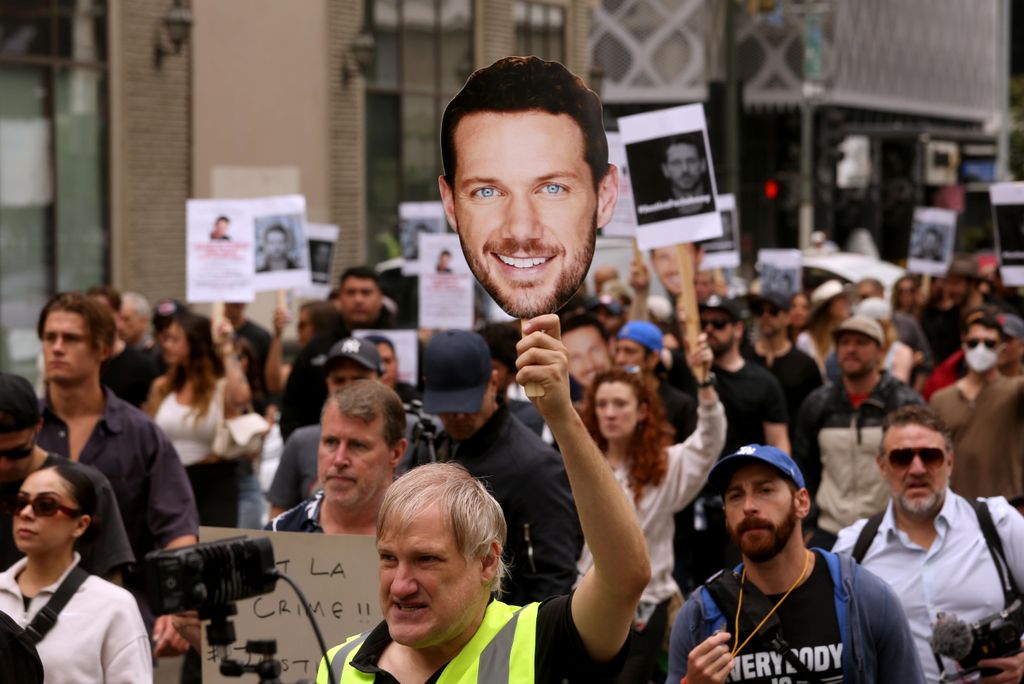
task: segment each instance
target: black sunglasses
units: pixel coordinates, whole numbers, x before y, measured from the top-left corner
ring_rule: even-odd
[[[26,458],[32,454],[34,450],[34,442],[30,442],[29,444],[0,452],[0,458],[5,458],[15,460]]]
[[[3,507],[7,513],[13,516],[21,512],[25,507],[30,505],[35,515],[39,517],[54,517],[60,511],[73,518],[81,515],[81,511],[61,504],[60,500],[56,495],[44,493],[40,494],[33,498],[26,494],[20,493],[15,496],[6,499],[3,503]]]
[[[904,468],[908,467],[912,462],[915,455],[919,456],[923,464],[927,467],[933,467],[945,461],[945,454],[942,449],[934,447],[924,447],[922,448],[896,448],[888,452],[887,457],[890,463],[895,467]]]
[[[702,330],[710,326],[715,330],[722,330],[732,323],[730,320],[724,319],[703,319],[700,321]]]
[[[998,344],[998,340],[984,339],[975,339],[973,340],[966,340],[965,343],[967,347],[972,349],[977,347],[978,345],[983,344],[989,349],[995,349]]]

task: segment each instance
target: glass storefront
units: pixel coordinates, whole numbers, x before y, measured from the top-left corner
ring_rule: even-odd
[[[35,377],[38,351],[35,328],[38,311],[56,291],[81,289],[108,281],[109,273],[106,8],[103,0],[0,0],[0,369]]]

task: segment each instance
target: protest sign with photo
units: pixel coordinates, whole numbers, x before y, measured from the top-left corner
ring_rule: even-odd
[[[946,275],[953,256],[956,233],[957,213],[951,210],[928,207],[916,207],[913,216],[907,265],[908,272],[942,277]]]
[[[448,226],[442,202],[401,202],[399,206],[399,241],[403,259],[402,274],[413,276],[419,274],[419,234],[442,234],[447,232]]]
[[[256,246],[255,253],[255,290],[260,291],[305,287],[311,284],[308,248],[305,226],[306,203],[302,195],[288,195],[247,200],[251,208]]]
[[[609,163],[615,165],[619,173],[618,196],[615,208],[611,220],[601,231],[603,236],[635,237],[637,224],[628,163],[624,144],[620,132],[607,132]]]
[[[635,205],[638,245],[642,250],[677,244],[719,238],[722,234],[722,223],[717,204],[715,180],[702,105],[696,104],[622,117],[619,125],[626,151]]]
[[[296,294],[301,297],[312,299],[326,299],[329,295],[331,288],[333,271],[334,255],[340,231],[337,225],[308,223],[305,228],[308,239],[308,255],[310,267],[311,285],[297,288]]]
[[[398,381],[417,386],[419,377],[418,366],[418,339],[416,330],[398,329],[358,329],[353,331],[353,335],[361,338],[369,336],[386,338],[394,348],[397,361],[397,377]]]
[[[186,300],[191,303],[226,301],[237,302],[252,302],[255,296],[254,279],[254,243],[253,220],[249,203],[244,200],[191,199],[186,202]]]
[[[244,663],[255,663],[258,657],[245,654],[246,640],[276,639],[277,657],[282,666],[282,681],[314,680],[321,657],[320,649],[309,622],[308,614],[312,614],[320,626],[327,648],[340,644],[349,636],[371,629],[381,621],[378,587],[378,556],[373,535],[331,535],[285,532],[253,532],[230,528],[200,527],[200,540],[204,542],[248,536],[269,538],[273,546],[276,569],[296,582],[305,594],[307,603],[303,604],[289,585],[279,580],[273,592],[237,602],[238,614],[231,618],[237,639],[230,648],[229,657]],[[202,638],[202,681],[208,684],[245,681],[221,676],[219,672],[219,654],[207,644],[205,623]]]
[[[432,329],[472,329],[474,321],[474,281],[473,276],[460,248],[458,236],[453,234],[437,234],[421,233],[419,237],[419,256],[421,265],[418,284],[419,304],[419,328]]]
[[[762,249],[758,251],[757,265],[760,281],[760,289],[761,293],[772,292],[779,293],[791,296],[802,289],[802,261],[800,249]]]
[[[717,195],[718,204],[722,225],[722,236],[717,238],[699,243],[704,251],[700,269],[730,268],[740,267],[739,240],[739,219],[734,196],[731,194]]]
[[[1011,287],[1024,286],[1024,183],[998,183],[990,186],[990,194],[995,224],[995,240],[999,258],[1000,274],[1004,284]]]

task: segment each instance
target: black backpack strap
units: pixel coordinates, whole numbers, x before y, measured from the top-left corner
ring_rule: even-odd
[[[851,555],[858,564],[862,563],[864,557],[872,544],[881,524],[884,515],[884,511],[869,518],[860,533],[853,548]]]
[[[741,587],[741,578],[735,571],[723,570],[709,579],[704,585],[727,620],[736,614],[739,606],[739,632],[748,636],[772,609],[772,604],[760,590],[752,584],[742,584],[743,604],[739,605],[739,595]],[[808,682],[820,682],[820,678],[807,667],[794,653],[783,637],[781,622],[777,614],[772,614],[762,626],[752,641],[761,645],[778,654],[787,662]],[[735,647],[741,635],[734,633],[728,645],[730,649]],[[728,625],[729,632],[737,631],[734,625]]]
[[[1020,593],[1006,560],[1002,542],[997,531],[989,509],[986,503],[977,499],[968,499],[975,512],[985,540],[996,567],[1004,593],[1005,606],[1010,606]]]
[[[84,581],[89,577],[88,573],[77,564],[67,576],[48,601],[25,628],[26,634],[33,644],[38,644],[55,624],[60,612]]]

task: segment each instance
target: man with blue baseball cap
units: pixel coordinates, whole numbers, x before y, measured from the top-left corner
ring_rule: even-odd
[[[681,443],[692,433],[696,426],[697,418],[697,402],[692,396],[670,385],[658,372],[661,353],[664,347],[662,330],[652,323],[642,320],[630,320],[620,328],[615,341],[614,363],[621,368],[628,369],[634,368],[645,375],[649,382],[656,383],[657,392],[665,410],[666,419],[675,431],[673,443]]]
[[[704,683],[805,681],[858,683],[879,682],[921,682],[923,677],[906,618],[893,591],[884,582],[845,557],[805,546],[801,523],[812,505],[801,470],[789,455],[776,447],[750,444],[720,460],[708,475],[708,483],[722,495],[728,533],[742,554],[743,563],[734,570],[721,571],[696,590],[677,617],[671,635],[668,682]]]
[[[498,373],[492,367],[490,349],[482,336],[472,331],[450,330],[435,334],[425,349],[423,360],[424,389],[423,409],[438,416],[444,427],[437,449],[438,459],[457,462],[485,484],[502,507],[507,527],[506,560],[510,567],[504,600],[515,606],[569,592],[577,578],[576,561],[582,546],[582,534],[561,456],[509,410],[507,403],[497,402]]]

